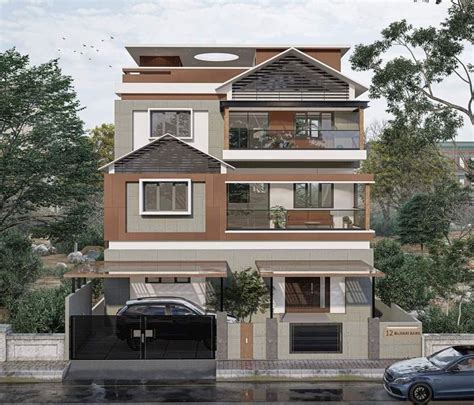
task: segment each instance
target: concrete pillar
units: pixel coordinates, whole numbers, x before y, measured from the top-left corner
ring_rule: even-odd
[[[278,359],[278,322],[276,318],[266,318],[266,360],[274,360]]]
[[[380,318],[368,318],[368,358],[371,360],[380,359]]]
[[[7,324],[0,324],[0,362],[5,362],[7,359],[7,338],[6,340],[7,335],[11,333],[11,325]]]
[[[228,356],[228,333],[227,314],[226,312],[222,312],[218,311],[216,318],[216,342],[217,346],[216,351],[216,360],[227,360]]]

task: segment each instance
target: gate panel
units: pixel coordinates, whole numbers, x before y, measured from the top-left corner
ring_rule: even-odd
[[[148,316],[144,317],[145,323],[145,359],[215,359],[215,318],[212,316],[183,316]]]
[[[150,359],[214,359],[216,342],[215,335],[215,318],[211,316],[191,316],[187,315],[165,316],[96,316],[87,315],[83,316],[71,316],[70,329],[70,360],[127,360]]]

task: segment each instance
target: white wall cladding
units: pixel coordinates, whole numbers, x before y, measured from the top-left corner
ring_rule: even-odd
[[[193,110],[193,138],[188,140],[184,139],[182,140],[208,154],[209,148],[209,115],[208,111],[200,111]],[[133,110],[133,122],[132,126],[133,130],[133,149],[135,150],[149,143],[150,141],[150,126],[148,120],[148,110]],[[171,112],[175,107],[170,107]]]
[[[330,313],[346,313],[345,292],[346,288],[345,283],[345,277],[330,277]]]

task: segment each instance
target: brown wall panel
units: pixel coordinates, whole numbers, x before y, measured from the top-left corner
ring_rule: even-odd
[[[188,101],[193,100],[226,100],[226,94],[123,94],[119,96],[123,100],[184,100]]]
[[[294,130],[294,112],[288,111],[269,111],[269,129],[274,130]]]
[[[161,70],[143,70],[138,69],[134,70],[130,69],[124,70],[125,73],[122,78],[123,83],[155,83],[159,82],[164,83],[222,83],[238,75],[247,69],[193,69],[179,68],[181,69]],[[128,74],[129,71],[139,72],[141,74]]]

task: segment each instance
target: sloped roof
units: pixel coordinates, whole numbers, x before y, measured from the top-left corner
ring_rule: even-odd
[[[205,152],[204,152],[190,144],[168,133],[164,135],[133,151],[129,152],[99,168],[99,170],[104,170],[110,166],[125,160],[126,159],[130,159],[135,156],[139,156],[142,152],[150,148],[151,145],[157,144],[161,141],[168,139],[171,139],[177,141],[181,144],[212,160],[231,169],[236,169],[232,166],[222,160],[215,157]]]
[[[308,55],[293,47],[292,47],[248,70],[228,80],[216,88],[217,91],[246,77],[251,74],[288,55],[293,54],[324,71],[341,80],[349,84],[354,86],[356,97],[366,92],[368,88],[326,64]]]

